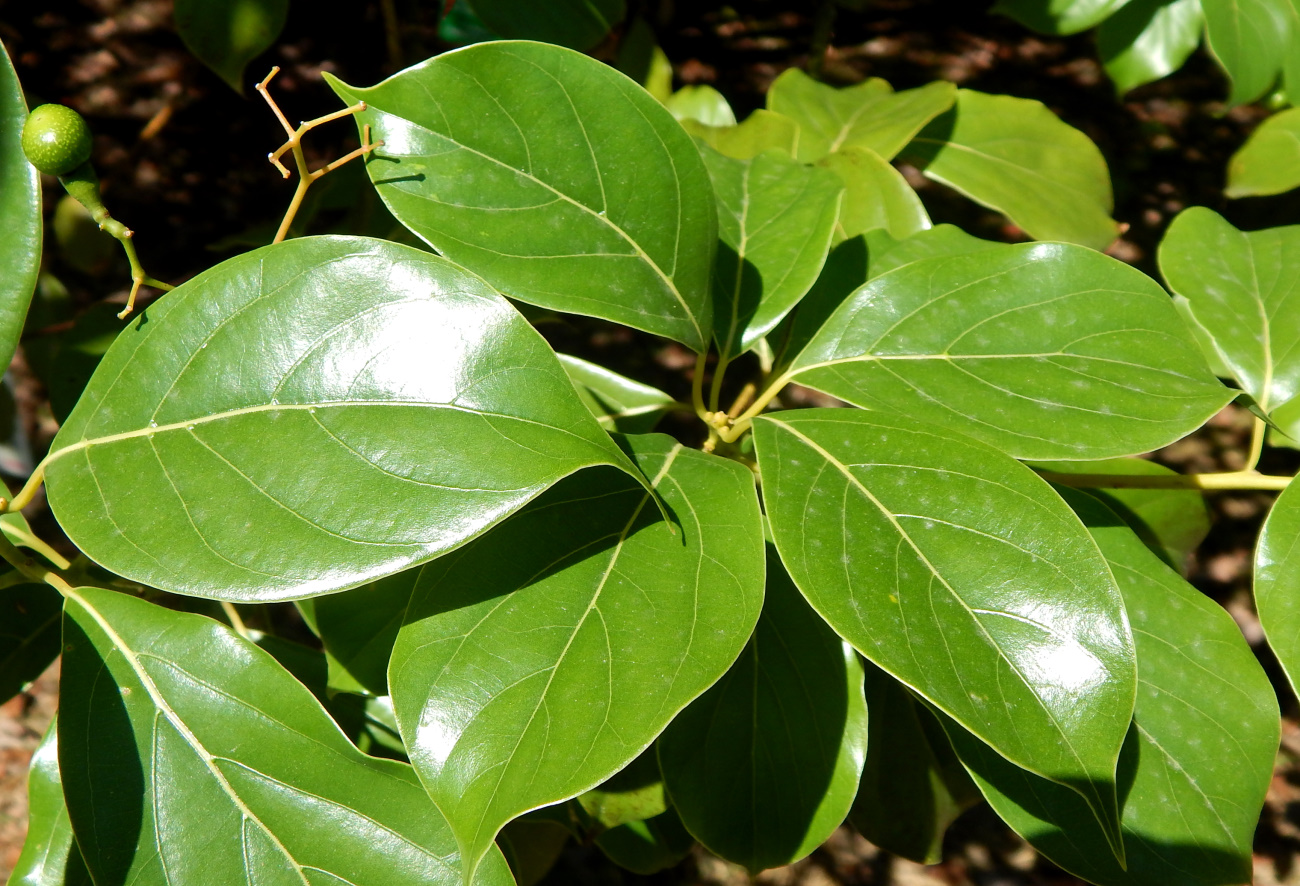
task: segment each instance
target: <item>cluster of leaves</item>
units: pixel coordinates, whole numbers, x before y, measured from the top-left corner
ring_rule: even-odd
[[[754,871],[803,858],[848,817],[875,844],[913,859],[935,859],[945,827],[979,797],[1057,864],[1098,884],[1235,883],[1250,878],[1250,842],[1278,743],[1278,700],[1232,620],[1178,572],[1209,526],[1195,478],[1131,457],[1183,438],[1240,395],[1277,434],[1297,432],[1300,328],[1288,311],[1292,228],[1243,234],[1207,209],[1189,209],[1172,225],[1159,258],[1169,289],[1098,251],[1115,236],[1108,171],[1095,145],[1036,102],[937,85],[897,92],[878,79],[841,91],[788,71],[745,122],[706,87],[656,96],[605,64],[557,45],[502,40],[439,55],[368,89],[329,80],[384,146],[366,161],[370,180],[392,214],[433,251],[365,237],[309,236],[224,260],[149,306],[110,347],[39,467],[55,517],[84,557],[66,562],[13,513],[2,517],[0,695],[7,697],[63,651],[60,715],[33,762],[31,834],[12,883],[533,883],[572,834],[644,873],[675,863],[695,842]],[[677,341],[698,354],[692,403],[551,349],[513,303],[609,320]],[[39,261],[38,181],[16,147],[23,97],[7,60],[0,73],[0,189],[9,237],[0,343],[13,350]],[[1298,675],[1300,492],[1286,491],[1267,520],[1257,555],[1260,618],[1288,674]],[[893,158],[1007,216],[1039,242],[1008,246],[932,224]],[[244,628],[236,605],[294,601],[320,648]],[[709,433],[702,451],[650,430],[670,408],[695,412]],[[847,401],[846,409],[776,409],[791,381]],[[728,370],[754,374],[734,406],[719,402]],[[1248,471],[1218,481],[1280,489],[1287,481]]]
[[[1232,82],[1228,99],[1232,105],[1252,102],[1277,89],[1290,96],[1300,81],[1300,7],[1292,0],[1000,0],[993,9],[1045,34],[1068,35],[1097,27],[1098,51],[1105,69],[1120,94],[1168,75],[1179,68],[1203,41]]]

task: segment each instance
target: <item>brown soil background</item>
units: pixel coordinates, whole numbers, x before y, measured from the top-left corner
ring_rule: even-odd
[[[336,109],[337,101],[318,75],[329,70],[351,83],[369,84],[440,49],[435,0],[394,0],[401,24],[399,53],[387,42],[380,0],[295,0],[278,45],[250,65],[242,98],[189,55],[172,27],[170,0],[0,0],[0,32],[33,104],[63,102],[83,112],[96,134],[94,160],[114,215],[135,229],[141,258],[151,274],[178,283],[249,244],[266,243],[293,190],[264,160],[283,135],[250,86],[275,63],[284,69],[273,88],[291,119],[307,119]],[[1118,99],[1097,62],[1092,35],[1047,39],[986,11],[990,3],[955,0],[877,0],[863,13],[841,13],[825,63],[826,78],[847,84],[876,75],[903,89],[941,78],[984,91],[1038,99],[1094,140],[1108,160],[1114,182],[1117,219],[1129,227],[1110,253],[1156,276],[1154,249],[1172,217],[1188,205],[1208,205],[1245,229],[1300,222],[1300,201],[1293,195],[1229,202],[1221,195],[1226,162],[1266,113],[1254,107],[1225,110],[1226,81],[1202,51],[1177,74]],[[792,0],[721,2],[634,2],[653,22],[676,72],[676,84],[711,83],[728,96],[740,117],[759,106],[769,84],[784,68],[806,64],[814,4]],[[1256,839],[1256,883],[1300,884],[1300,738],[1296,702],[1264,644],[1248,592],[1251,551],[1268,495],[1212,495],[1215,529],[1190,566],[1192,582],[1229,609],[1275,681],[1284,710],[1283,743]],[[945,863],[926,867],[890,857],[845,828],[806,861],[758,876],[763,884],[937,884],[1077,884],[1037,855],[981,805],[964,815],[947,834]],[[58,664],[23,694],[0,707],[0,878],[7,878],[25,835],[26,766],[55,709]],[[571,318],[543,329],[558,349],[595,359],[682,397],[688,390],[690,357],[677,346],[598,321]],[[592,848],[570,845],[546,884],[735,884],[749,882],[742,871],[699,852],[673,870],[645,878],[619,871]],[[1250,416],[1230,407],[1194,436],[1155,455],[1181,470],[1220,470],[1241,467]],[[124,300],[128,277],[119,256],[87,272],[47,237],[46,269],[66,285],[75,311],[103,299]],[[1024,239],[1006,220],[906,170],[936,222],[952,222],[990,239]],[[57,428],[45,389],[20,357],[14,368],[22,424],[39,458]],[[354,129],[342,123],[310,135],[306,146],[313,169],[356,145]],[[380,219],[338,207],[320,213],[311,230],[373,230]],[[1268,450],[1262,466],[1266,472],[1292,473],[1300,463],[1294,451]],[[46,181],[47,214],[61,196],[55,181]],[[40,531],[58,536],[51,520],[37,518]],[[689,438],[693,427],[666,427]]]

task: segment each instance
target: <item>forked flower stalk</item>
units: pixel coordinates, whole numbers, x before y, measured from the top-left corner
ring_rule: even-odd
[[[284,240],[311,184],[329,172],[358,157],[364,156],[385,143],[381,141],[370,142],[370,124],[363,125],[362,143],[360,147],[314,171],[310,171],[301,144],[302,137],[317,126],[355,114],[366,109],[366,102],[361,102],[338,111],[301,123],[297,129],[293,128],[269,92],[268,85],[280,70],[279,66],[273,66],[270,72],[255,88],[266,101],[287,135],[287,141],[275,151],[268,154],[268,159],[280,172],[283,178],[288,179],[292,173],[279,159],[287,152],[291,152],[299,175],[299,180],[292,199],[272,242],[278,243]]]

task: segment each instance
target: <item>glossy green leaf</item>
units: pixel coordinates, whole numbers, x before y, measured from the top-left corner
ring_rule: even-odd
[[[605,429],[625,433],[646,433],[652,430],[662,415],[680,405],[670,396],[655,388],[618,374],[602,366],[568,355],[558,354],[559,360],[572,381],[580,398]]]
[[[344,593],[319,598],[314,601],[315,629],[331,659],[331,668],[343,671],[365,691],[376,696],[388,696],[387,670],[392,649],[419,571],[407,570]],[[341,681],[333,674],[330,683],[338,685]]]
[[[68,594],[58,753],[69,811],[87,865],[98,883],[294,883],[459,884],[462,872],[451,831],[407,765],[367,757],[351,745],[310,693],[266,654],[207,617],[171,611],[136,598],[97,588],[80,588]],[[475,882],[505,886],[512,882],[503,858],[494,851]]]
[[[673,866],[683,860],[695,844],[695,840],[684,827],[676,811],[670,808],[662,814],[643,821],[630,822],[605,832],[595,839],[596,846],[619,866],[636,874],[649,875]]]
[[[1105,248],[1117,237],[1117,224],[1109,217],[1114,205],[1107,165],[1096,145],[1083,133],[1063,122],[1040,102],[1003,95],[991,95],[962,88],[957,94],[956,108],[933,120],[910,144],[904,154],[927,176],[1005,215],[1034,239],[1066,241],[1100,250]]]
[[[1268,679],[1231,617],[1158,560],[1124,524],[1089,497],[1067,491],[1115,571],[1131,619],[1138,653],[1139,689],[1133,721],[1120,757],[1119,777],[1123,799],[1122,823],[1127,860],[1125,871],[1109,856],[1103,836],[1084,805],[1072,793],[1011,765],[957,729],[952,736],[957,750],[999,815],[1054,863],[1100,886],[1147,886],[1176,883],[1197,886],[1246,883],[1251,879],[1251,843],[1272,771],[1279,737],[1277,701]]]
[[[580,795],[576,802],[599,828],[611,829],[632,821],[642,821],[662,814],[668,807],[664,786],[657,757],[656,745],[652,745],[634,760],[602,784]]]
[[[1291,0],[1201,0],[1205,20],[1207,45],[1232,81],[1228,101],[1230,105],[1244,104],[1258,99],[1274,87],[1291,46],[1290,17],[1285,7]]]
[[[808,409],[761,417],[754,421],[755,443],[773,537],[792,578],[815,609],[862,654],[953,717],[1016,764],[1077,791],[1114,834],[1118,818],[1114,779],[1116,760],[1132,711],[1136,677],[1133,642],[1116,583],[1097,547],[1073,513],[1033,471],[985,444],[901,417],[846,409]]]
[[[700,148],[711,177],[717,201],[720,243],[714,270],[714,299],[715,335],[721,355],[730,358],[744,352],[774,328],[814,284],[828,253],[844,190],[838,177],[823,169],[807,166],[770,149],[746,162],[729,158],[704,145]]]
[[[798,861],[824,842],[845,819],[856,792],[867,748],[867,714],[861,665],[856,655],[804,601],[770,545],[767,551],[767,584],[762,616],[741,657],[716,684],[678,715],[659,740],[659,760],[668,794],[687,829],[709,850],[754,872]]]
[[[667,103],[672,93],[673,70],[671,63],[661,48],[657,45],[655,32],[643,17],[636,17],[622,35],[615,65],[617,69],[645,88],[648,93],[662,103]]]
[[[1021,459],[1103,458],[1145,452],[1167,444],[1196,429],[1234,397],[1210,372],[1195,342],[1160,285],[1133,268],[1094,251],[1067,244],[1020,244],[913,262],[872,280],[848,297],[794,361],[787,374],[796,381],[867,408],[898,412],[982,439]]]
[[[931,227],[931,222],[918,196],[898,171],[878,154],[866,148],[844,148],[822,159],[818,164],[836,173],[847,189],[835,233],[836,243],[875,229],[884,229],[892,236],[901,240]]]
[[[793,158],[797,153],[801,135],[799,124],[787,117],[759,108],[741,123],[731,126],[710,126],[695,120],[681,120],[682,127],[690,134],[725,156],[741,160],[748,160],[767,150],[775,149]]]
[[[1160,269],[1172,291],[1186,298],[1192,318],[1211,336],[1220,357],[1237,382],[1268,413],[1300,394],[1300,315],[1290,298],[1300,292],[1300,226],[1272,228],[1254,232],[1241,232],[1216,213],[1204,207],[1193,207],[1178,214],[1162,241],[1158,253]]]
[[[943,834],[954,819],[981,797],[958,760],[942,728],[923,704],[918,703],[899,682],[868,661],[865,667],[865,689],[869,718],[867,754],[858,791],[848,818],[857,830],[877,847],[920,863],[935,864],[940,860]]]
[[[1229,161],[1225,195],[1231,198],[1280,194],[1300,186],[1300,108],[1290,108],[1265,119]]]
[[[867,239],[870,255],[869,278],[874,278],[907,264],[925,259],[962,255],[989,250],[1001,250],[1006,244],[982,239],[974,236],[951,224],[940,224],[930,229],[918,232],[904,239],[896,239],[883,230],[870,231]]]
[[[1300,486],[1293,483],[1280,495],[1267,516],[1260,534],[1255,555],[1254,586],[1255,602],[1262,628],[1272,649],[1294,689],[1300,685]]]
[[[71,413],[104,354],[125,327],[121,319],[115,315],[122,309],[113,304],[101,302],[93,305],[71,319],[71,327],[59,332],[35,337],[24,343],[24,353],[32,369],[47,388],[52,414],[62,423]]]
[[[1200,44],[1204,21],[1200,0],[1130,0],[1124,7],[1100,25],[1097,35],[1098,52],[1106,72],[1121,96],[1130,90],[1163,77],[1179,69]]]
[[[1059,35],[1074,34],[1096,26],[1129,4],[1130,0],[999,0],[990,11],[1005,15],[1041,33]]]
[[[174,16],[177,31],[188,49],[239,93],[244,93],[243,76],[247,64],[271,47],[284,27],[288,12],[289,0],[175,0]]]
[[[7,882],[9,886],[92,886],[92,882],[75,840],[64,799],[57,754],[57,721],[52,721],[45,735],[32,757],[28,785],[28,832],[21,851]]]
[[[737,122],[733,111],[724,96],[711,86],[705,85],[689,85],[673,93],[665,104],[669,111],[679,120],[691,119],[710,127],[724,127],[735,126]]]
[[[4,218],[4,234],[0,239],[0,303],[0,367],[8,367],[18,342],[39,275],[42,247],[42,224],[39,173],[27,160],[22,150],[20,136],[28,111],[21,86],[6,49],[0,43],[0,218]]]
[[[51,507],[76,546],[108,569],[151,586],[199,596],[260,601],[315,595],[362,584],[450,550],[493,524],[569,473],[591,464],[617,464],[635,470],[582,405],[550,348],[509,304],[478,279],[440,257],[404,246],[360,238],[325,237],[294,239],[231,259],[194,278],[156,303],[115,342],[52,447],[45,473]]]
[[[1184,569],[1188,557],[1205,539],[1211,528],[1210,513],[1203,494],[1196,489],[1090,488],[1082,491],[1100,501],[1134,530],[1140,539],[1168,565],[1180,572]],[[1151,461],[1138,458],[1122,458],[1091,461],[1037,462],[1033,467],[1050,473],[1071,475],[1174,476],[1177,472]]]
[[[364,100],[369,107],[356,118],[386,144],[367,162],[371,179],[395,217],[444,255],[482,277],[506,295],[539,306],[612,320],[704,350],[712,330],[709,282],[716,236],[716,218],[708,175],[694,145],[664,106],[623,75],[594,59],[555,46],[495,41],[440,55],[365,90],[325,77],[347,103]]]
[[[599,43],[626,14],[625,0],[550,0],[542,4],[530,0],[467,0],[469,6],[489,29],[502,37],[541,41],[586,51]]]
[[[774,81],[767,95],[767,109],[796,121],[800,130],[797,157],[804,162],[814,162],[842,148],[866,148],[887,160],[891,159],[931,120],[951,107],[958,91],[953,83],[936,81],[919,88],[895,92],[890,84],[880,78],[871,78],[855,86],[838,88],[816,81],[797,68],[789,68]]]
[[[62,598],[54,589],[42,584],[19,584],[0,588],[0,702],[10,699],[43,673],[60,653]]]
[[[424,567],[394,651],[389,677],[402,736],[425,786],[449,819],[469,863],[486,851],[500,827],[525,811],[573,797],[600,784],[639,755],[683,707],[720,677],[740,653],[758,617],[763,586],[762,534],[752,474],[742,466],[653,435],[627,438],[638,462],[679,524],[674,534],[660,518],[648,493],[616,471],[584,472],[558,485],[481,539]]]

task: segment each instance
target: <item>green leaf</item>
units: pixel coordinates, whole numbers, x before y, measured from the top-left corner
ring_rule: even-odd
[[[1254,584],[1255,602],[1262,628],[1294,691],[1300,684],[1300,543],[1300,485],[1292,483],[1278,498],[1266,518],[1258,540],[1255,556]]]
[[[1129,4],[1130,0],[999,0],[990,11],[1005,15],[1041,33],[1057,35],[1069,35],[1095,27]]]
[[[755,419],[754,434],[767,511],[778,550],[798,588],[833,628],[872,661],[957,720],[1018,765],[1077,791],[1113,835],[1118,821],[1114,777],[1116,759],[1131,715],[1136,681],[1133,642],[1114,578],[1085,528],[1048,485],[1026,467],[982,443],[893,415],[842,409],[808,409]]]
[[[0,43],[0,218],[4,218],[4,235],[0,239],[0,267],[5,271],[0,276],[0,367],[8,367],[18,342],[37,282],[42,252],[42,224],[39,174],[23,153],[20,136],[28,111],[21,86],[6,49]]]
[[[92,882],[75,840],[65,804],[57,751],[57,722],[53,720],[32,757],[28,785],[28,831],[21,852],[8,879],[9,886],[92,886]]]
[[[589,465],[614,464],[635,470],[586,410],[549,347],[508,303],[479,280],[442,258],[404,246],[360,238],[327,237],[290,240],[226,261],[161,298],[115,342],[52,447],[46,470],[49,499],[61,525],[81,550],[108,569],[144,584],[197,596],[262,601],[315,595],[362,584],[446,552],[489,527],[567,474]]]
[[[659,759],[666,787],[686,828],[709,850],[754,872],[798,861],[824,842],[845,819],[856,792],[867,747],[867,710],[862,688],[863,672],[856,655],[804,601],[770,544],[767,550],[767,586],[762,616],[741,657],[716,684],[678,715],[659,740]]]
[[[54,589],[42,584],[20,584],[0,588],[0,702],[6,701],[19,693],[51,664],[60,653],[60,618],[62,610],[62,598]]]
[[[660,520],[648,492],[613,471],[585,472],[564,482],[463,550],[424,567],[394,651],[389,677],[402,736],[427,790],[448,817],[469,865],[485,851],[502,825],[525,811],[573,797],[600,784],[639,755],[683,707],[718,679],[737,657],[757,620],[762,596],[762,533],[752,473],[739,464],[685,448],[663,435],[627,438],[635,458],[680,524],[674,533]]]
[[[711,86],[705,85],[689,85],[673,93],[665,104],[668,109],[679,121],[690,119],[711,127],[724,127],[735,126],[737,122],[733,111],[724,96]]]
[[[348,103],[364,100],[369,107],[356,118],[386,144],[366,164],[373,182],[395,217],[446,257],[478,274],[506,295],[534,305],[611,320],[705,350],[711,331],[710,275],[716,239],[716,218],[708,175],[695,147],[663,105],[617,71],[587,56],[546,44],[494,42],[439,55],[365,90],[351,87],[326,74],[336,93]]]
[[[98,883],[171,884],[181,882],[244,883],[371,882],[389,884],[458,884],[462,877],[451,832],[407,765],[367,757],[350,744],[310,693],[267,655],[218,623],[103,589],[83,588],[68,592],[59,734],[60,762],[69,812],[87,865]],[[505,861],[494,851],[476,883],[512,884]]]
[[[871,78],[854,86],[839,89],[816,81],[799,69],[789,68],[774,81],[767,95],[767,109],[794,120],[800,129],[797,157],[804,162],[814,162],[842,148],[866,148],[889,161],[931,120],[952,106],[958,89],[950,82],[936,81],[919,88],[895,92],[890,84],[880,78]]]
[[[176,0],[174,14],[176,28],[186,46],[199,60],[216,73],[237,92],[243,95],[243,76],[247,64],[271,47],[284,27],[288,11],[288,0]]]
[[[1105,69],[1120,96],[1137,87],[1161,78],[1181,68],[1200,43],[1204,20],[1200,0],[1130,0],[1122,9],[1102,23],[1097,34],[1098,53]]]
[[[721,355],[728,359],[746,351],[776,326],[815,282],[828,253],[844,190],[838,177],[825,170],[811,167],[769,150],[747,161],[731,159],[703,145],[700,149],[712,180],[717,202],[720,244],[714,268],[714,299],[715,335]]]
[[[1242,389],[1252,396],[1263,410],[1270,412],[1294,398],[1300,388],[1300,316],[1289,299],[1300,291],[1296,275],[1300,272],[1300,226],[1277,227],[1254,232],[1241,232],[1212,210],[1194,206],[1177,215],[1161,243],[1158,254],[1160,269],[1172,291],[1186,298],[1193,318],[1212,338],[1221,359]]]
[[[563,826],[554,822],[519,819],[508,824],[503,830],[499,838],[499,845],[509,864],[518,886],[533,886],[544,878],[559,858],[570,837],[569,831]]]
[[[1230,616],[1160,562],[1123,523],[1092,499],[1067,491],[1115,571],[1131,619],[1138,653],[1139,689],[1132,725],[1120,756],[1119,777],[1124,798],[1122,820],[1128,870],[1121,869],[1106,851],[1106,842],[1084,804],[1072,793],[1012,766],[959,729],[952,732],[955,747],[999,815],[1054,863],[1100,886],[1145,886],[1174,883],[1203,886],[1249,882],[1251,875],[1251,843],[1272,771],[1279,737],[1277,701],[1268,679]]]
[[[661,416],[679,405],[671,396],[655,388],[618,374],[599,365],[566,354],[557,354],[559,360],[572,381],[579,397],[605,429],[626,433],[649,433],[658,422]]]
[[[931,222],[917,194],[894,167],[873,151],[863,148],[844,148],[820,160],[818,164],[836,173],[844,184],[846,192],[835,233],[837,242],[877,229],[884,229],[893,237],[902,240],[931,227]]]
[[[789,378],[866,408],[898,412],[985,440],[1018,459],[1096,459],[1149,451],[1169,443],[1196,429],[1234,397],[1209,371],[1197,345],[1161,287],[1136,269],[1096,252],[1067,244],[1018,244],[913,262],[869,281],[845,301],[792,363]]]
[[[869,661],[865,667],[865,688],[869,719],[867,754],[860,784],[849,817],[855,828],[872,843],[889,852],[920,863],[935,864],[941,859],[942,838],[948,826],[981,796],[960,763],[941,727],[924,705],[917,702],[903,686]]]
[[[1100,501],[1133,529],[1141,540],[1168,565],[1177,571],[1182,572],[1192,551],[1196,550],[1209,533],[1211,524],[1209,509],[1201,491],[1188,489],[1092,488],[1081,491]],[[1121,458],[1091,461],[1036,462],[1032,467],[1049,473],[1071,475],[1174,476],[1177,472],[1154,462],[1138,458]]]
[[[1249,103],[1261,97],[1275,86],[1290,47],[1290,16],[1285,7],[1291,0],[1201,0],[1205,20],[1207,45],[1226,72],[1231,82],[1228,105]]]
[[[541,41],[581,50],[590,49],[602,40],[614,25],[622,21],[626,13],[625,0],[549,0],[545,3],[537,3],[530,0],[467,0],[468,5],[489,29],[502,37]]]
[[[67,420],[104,354],[124,328],[122,320],[116,316],[120,308],[112,304],[100,302],[91,306],[71,320],[72,326],[63,331],[35,337],[24,343],[24,355],[47,389],[52,413],[61,423]]]
[[[662,814],[668,807],[666,795],[657,757],[656,746],[652,745],[633,761],[600,785],[580,795],[576,800],[582,809],[600,828],[611,829],[633,821],[642,821]]]
[[[925,175],[1005,215],[1034,239],[1066,241],[1100,250],[1105,248],[1117,237],[1117,225],[1110,217],[1113,205],[1109,171],[1099,149],[1085,134],[1063,122],[1040,102],[1003,95],[992,95],[964,89],[958,91],[955,108],[932,121],[909,145],[904,155],[917,164]]]
[[[344,593],[319,598],[314,601],[315,628],[334,670],[341,670],[362,689],[375,696],[388,696],[387,670],[392,649],[418,575],[418,570],[407,570]],[[332,675],[331,684],[338,685],[342,682],[337,675]]]
[[[595,839],[596,846],[619,866],[637,874],[650,875],[675,865],[684,859],[696,842],[684,827],[676,811],[670,808],[662,814],[643,821],[630,822],[605,832]]]
[[[1229,161],[1225,195],[1230,198],[1281,194],[1300,186],[1300,108],[1290,108],[1265,119]]]
[[[800,141],[800,129],[796,122],[782,115],[761,109],[755,111],[740,124],[728,126],[710,126],[695,120],[687,119],[681,121],[682,127],[690,134],[725,156],[740,160],[748,160],[767,150],[775,149],[792,158],[796,155]]]

